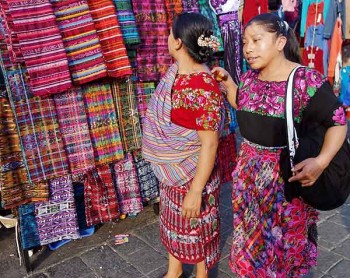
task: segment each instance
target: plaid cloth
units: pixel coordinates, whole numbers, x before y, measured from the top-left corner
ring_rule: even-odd
[[[182,2],[183,10],[187,12],[194,12],[199,13],[199,5],[198,0],[182,0]]]
[[[17,132],[15,118],[10,105],[6,92],[2,90],[0,93],[0,180],[1,202],[1,207],[7,209],[13,208],[25,203],[30,202],[47,200],[49,195],[47,183],[42,182],[37,184],[29,184],[27,172],[24,163],[20,143],[20,139]]]
[[[142,158],[142,154],[141,151],[135,151],[132,153],[136,168],[141,191],[142,202],[146,204],[151,204],[159,202],[159,182],[153,172],[151,168],[151,164]]]
[[[164,0],[165,6],[166,6],[167,18],[169,28],[173,27],[172,26],[172,22],[176,15],[180,14],[184,11],[181,0]]]
[[[121,29],[124,41],[125,44],[127,48],[136,45],[140,43],[140,39],[136,25],[135,17],[133,11],[132,7],[131,0],[113,0],[115,6],[117,11],[117,17],[120,24]]]
[[[78,231],[78,226],[76,210],[74,199],[73,187],[71,178],[67,175],[62,177],[53,179],[49,181],[50,189],[50,198],[48,202],[35,203],[35,219],[37,223],[40,245],[44,245],[64,239],[77,239],[81,237]]]
[[[137,105],[140,119],[141,127],[142,125],[145,117],[148,104],[149,101],[156,87],[156,86],[155,82],[137,82],[135,87],[135,91],[137,99]]]
[[[123,77],[128,76],[132,73],[125,46],[122,38],[122,34],[116,13],[115,7],[112,0],[101,0],[97,1],[93,0],[87,0],[99,39],[107,68],[108,75],[112,77]]]
[[[67,174],[68,170],[67,158],[64,150],[61,136],[58,125],[56,112],[53,100],[48,97],[44,98],[36,97],[29,98],[29,94],[20,71],[12,71],[7,75],[9,96],[13,101],[13,107],[16,117],[16,123],[18,127],[25,160],[25,164],[29,173],[29,178],[30,182],[41,182],[44,180]],[[18,101],[13,99],[12,92],[17,92],[25,99]]]
[[[112,82],[111,85],[114,100],[115,100],[118,121],[122,140],[123,144],[124,151],[127,152],[141,148],[141,141],[142,137],[138,111],[137,108],[137,104],[133,86],[133,84],[130,79],[128,79],[121,82]]]
[[[35,247],[40,246],[40,242],[38,229],[35,217],[35,205],[33,204],[25,204],[27,205],[23,205],[19,206],[19,218],[21,242],[22,247],[24,250],[29,249],[31,249]]]
[[[71,87],[71,81],[68,66],[67,56],[63,46],[62,38],[59,31],[53,11],[52,7],[49,0],[8,0],[9,9],[13,23],[13,30],[17,35],[26,66],[30,77],[30,85],[34,95],[43,95],[52,94],[65,91]]]
[[[136,215],[137,213],[141,212],[143,208],[140,190],[140,186],[137,175],[136,167],[131,154],[127,154],[124,160],[119,161],[113,166],[114,172],[114,179],[116,187],[119,204],[120,210],[122,214]]]
[[[232,133],[220,138],[217,154],[218,160],[218,166],[220,175],[220,179],[223,184],[232,180],[232,173],[236,165],[236,160],[237,156],[236,149],[236,137],[235,133]]]
[[[136,23],[140,34],[141,42],[137,50],[137,62],[138,66],[137,70],[137,74],[140,81],[158,81],[172,63],[172,59],[168,52],[168,45],[167,43],[169,32],[167,21],[166,7],[163,0],[152,0],[148,1],[138,0],[133,0],[132,2],[136,20]]]
[[[77,87],[64,93],[54,95],[54,100],[57,113],[60,130],[62,134],[64,145],[66,151],[71,173],[76,174],[84,173],[88,170],[94,168],[95,164],[94,159],[94,155],[88,127],[86,114],[84,104],[81,88]]]
[[[96,164],[99,165],[110,163],[118,160],[124,158],[122,144],[120,136],[118,124],[110,86],[108,83],[102,84],[95,83],[88,86],[82,86],[84,102],[86,108],[90,134],[94,151]]]
[[[53,0],[52,3],[57,22],[63,38],[63,42],[67,53],[69,66],[72,76],[73,82],[77,84],[82,84],[107,76],[106,66],[104,63],[101,47],[89,9],[87,2],[84,0]]]
[[[88,226],[95,224],[107,222],[118,219],[120,215],[117,198],[116,192],[113,183],[112,175],[110,167],[108,165],[104,165],[98,167],[92,171],[88,172],[84,184],[84,193],[86,213],[86,221]]]

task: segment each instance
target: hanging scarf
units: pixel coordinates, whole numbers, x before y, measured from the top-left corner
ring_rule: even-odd
[[[143,148],[142,149],[144,158],[151,163],[156,176],[162,183],[171,186],[180,186],[193,179],[195,172],[201,145],[197,131],[182,127],[171,122],[171,91],[178,69],[177,64],[173,64],[161,80],[154,93],[149,104],[144,124]]]

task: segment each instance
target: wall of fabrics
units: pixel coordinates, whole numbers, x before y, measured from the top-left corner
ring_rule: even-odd
[[[238,20],[238,4],[228,12],[220,10],[220,3],[197,0],[79,0],[0,0],[0,49],[1,53],[0,114],[0,208],[13,210],[19,220],[23,248],[27,249],[46,244],[53,246],[56,242],[81,238],[93,225],[112,221],[116,221],[125,216],[136,216],[146,205],[158,202],[158,182],[149,165],[141,156],[142,124],[149,100],[160,78],[171,64],[172,60],[168,53],[167,39],[172,20],[176,14],[186,11],[199,11],[213,20],[216,34],[222,42],[216,62],[225,64],[237,81],[241,68],[241,43],[229,43],[240,37],[241,26]],[[223,182],[228,181],[235,162],[234,111],[227,109],[226,131],[220,143],[219,160],[222,164]]]

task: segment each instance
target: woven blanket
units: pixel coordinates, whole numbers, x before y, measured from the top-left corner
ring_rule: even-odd
[[[116,10],[112,0],[101,0],[97,1],[93,0],[88,0],[88,3],[102,49],[102,51],[107,68],[108,75],[112,77],[122,77],[131,75],[131,67],[127,55],[126,49],[123,40],[123,38],[118,19],[116,14]]]
[[[218,165],[220,176],[221,183],[225,183],[231,181],[232,179],[232,173],[236,165],[237,160],[236,143],[236,137],[235,133],[232,133],[220,138],[217,155],[218,159]]]
[[[25,98],[20,101],[13,100],[16,119],[20,135],[21,143],[25,156],[24,156],[27,169],[29,173],[30,182],[41,182],[44,180],[68,174],[68,165],[61,135],[59,129],[55,107],[53,100],[49,97],[44,98],[38,97],[29,98],[29,93],[24,89],[26,88],[22,78],[18,79],[15,75],[10,75],[8,83],[10,92],[21,90],[18,94]]]
[[[90,226],[94,224],[103,223],[118,219],[120,214],[119,210],[117,197],[115,188],[113,183],[111,170],[108,165],[104,165],[98,167],[92,171],[88,172],[84,184],[84,193],[86,214],[86,218],[87,226]]]
[[[63,45],[62,38],[60,34],[52,7],[49,0],[8,0],[10,14],[13,21],[13,30],[17,35],[26,66],[28,70],[32,90],[34,95],[43,95],[52,94],[65,91],[71,87],[71,81],[68,66],[67,56]]]
[[[149,1],[136,0],[132,1],[137,27],[139,31],[141,42],[137,51],[137,57],[138,69],[137,74],[140,81],[157,81],[160,79],[161,75],[165,73],[167,69],[171,64],[171,58],[168,52],[167,40],[169,33],[166,8],[165,4],[163,0],[151,0]]]
[[[138,110],[139,113],[141,126],[143,125],[143,122],[145,117],[148,104],[149,101],[156,87],[156,86],[154,82],[137,82],[135,88],[137,100]]]
[[[183,10],[187,12],[194,12],[199,13],[199,5],[198,0],[182,0],[182,2]]]
[[[124,151],[127,152],[141,148],[141,142],[142,136],[139,117],[137,106],[136,98],[132,81],[129,79],[118,82],[112,82],[111,85],[114,100],[115,100],[117,115]]]
[[[167,14],[167,20],[169,28],[173,27],[172,26],[172,22],[173,20],[176,16],[184,11],[181,0],[164,0],[165,5]]]
[[[159,202],[159,182],[151,168],[151,164],[142,158],[142,154],[141,151],[133,151],[133,159],[134,159],[137,172],[137,176],[140,184],[142,201],[145,204],[151,204]]]
[[[123,160],[117,162],[113,167],[114,171],[114,179],[117,192],[119,207],[122,214],[134,215],[142,211],[143,207],[142,202],[140,190],[140,186],[137,175],[136,167],[131,154],[127,154]]]
[[[132,7],[131,0],[113,0],[115,6],[117,11],[117,17],[120,24],[121,29],[124,41],[125,44],[127,48],[132,47],[140,43],[140,39],[136,25],[136,22]]]
[[[107,75],[106,67],[104,63],[101,47],[87,2],[84,0],[62,0],[58,1],[53,0],[52,3],[57,22],[62,36],[65,49],[67,53],[68,61],[72,77],[74,83],[79,84],[83,84],[98,79]]]
[[[1,207],[7,209],[13,208],[25,203],[30,202],[47,200],[49,195],[47,183],[29,184],[27,172],[23,160],[21,149],[20,140],[16,127],[15,117],[11,109],[10,103],[7,97],[6,91],[1,90],[0,95],[0,180],[1,202]]]
[[[115,107],[110,86],[108,83],[95,83],[88,86],[82,86],[85,107],[86,109],[91,139],[93,147],[96,165],[100,165],[113,162],[123,158],[123,149],[117,120]]]
[[[57,113],[60,131],[61,131],[71,174],[77,174],[83,173],[95,167],[94,155],[87,120],[81,88],[77,87],[63,93],[54,95],[54,100]]]
[[[63,239],[77,239],[81,237],[78,231],[78,226],[76,208],[74,201],[74,197],[72,181],[69,176],[64,176],[62,177],[53,179],[49,181],[50,191],[50,201],[37,203],[35,205],[35,218],[37,223],[40,245],[45,245]]]

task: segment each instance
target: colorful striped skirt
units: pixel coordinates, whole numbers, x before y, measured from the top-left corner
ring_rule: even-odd
[[[262,147],[244,140],[241,146],[238,158],[238,162],[233,175],[232,201],[233,205],[233,241],[230,260],[230,268],[241,277],[275,277],[279,278],[286,277],[300,277],[306,274],[310,268],[316,264],[317,250],[317,236],[316,223],[318,214],[315,210],[298,199],[294,199],[291,204],[286,201],[284,195],[284,182],[280,175],[279,160],[281,149]]]
[[[161,241],[167,249],[170,254],[183,263],[194,264],[198,263],[204,260],[207,269],[212,268],[220,258],[220,252],[219,248],[220,236],[219,200],[220,188],[220,181],[218,172],[215,168],[203,192],[201,213],[200,217],[188,219],[182,217],[181,212],[182,203],[188,191],[192,180],[180,187],[172,187],[160,184],[160,227]]]

